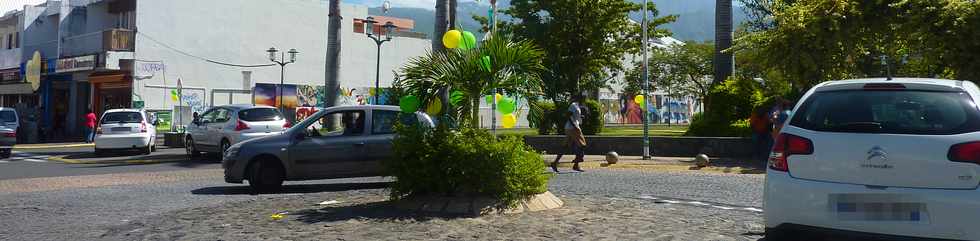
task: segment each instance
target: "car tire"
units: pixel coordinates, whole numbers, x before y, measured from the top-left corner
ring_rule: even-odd
[[[253,161],[248,169],[249,170],[248,183],[254,193],[274,193],[280,191],[285,177],[283,168],[277,162],[266,160]]]
[[[228,140],[227,139],[223,139],[221,142],[220,147],[219,159],[223,157],[226,151],[230,148],[230,144]]]
[[[6,149],[4,150],[0,150],[0,159],[3,159],[10,158],[12,154],[12,150],[10,149]]]
[[[148,155],[152,153],[152,149],[150,145],[145,146],[147,147],[140,148],[140,150],[141,154],[146,155]]]
[[[106,155],[106,151],[101,149],[95,149],[94,151],[94,155],[97,157],[102,157]]]
[[[192,138],[188,137],[185,141],[185,149],[188,156],[193,157],[197,157],[201,156],[201,152],[199,151],[198,151]]]

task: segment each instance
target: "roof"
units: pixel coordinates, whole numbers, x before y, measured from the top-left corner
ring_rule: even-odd
[[[384,105],[351,105],[349,106],[338,106],[326,108],[326,110],[330,111],[337,110],[385,110],[400,111],[400,107],[396,106]]]
[[[277,107],[269,106],[258,105],[246,104],[233,104],[229,105],[215,106],[218,107],[229,108],[238,110],[242,109],[255,108],[271,108],[275,109]]]
[[[903,84],[909,89],[947,91],[959,91],[964,89],[964,85],[972,85],[972,83],[958,80],[923,78],[893,78],[889,80],[885,78],[864,78],[860,79],[855,79],[831,81],[824,82],[816,86],[817,90],[822,91],[826,91],[852,89],[863,89],[865,84],[879,84],[883,83],[896,84]]]
[[[137,109],[113,109],[105,111],[105,113],[122,112],[140,112],[143,110]]]

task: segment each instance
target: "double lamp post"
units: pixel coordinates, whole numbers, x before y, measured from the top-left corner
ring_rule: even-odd
[[[291,49],[287,52],[281,52],[281,58],[277,60],[276,53],[280,51],[273,47],[267,50],[269,54],[269,59],[274,63],[280,65],[281,69],[281,77],[280,84],[278,90],[277,106],[280,112],[285,114],[285,110],[283,108],[283,100],[284,78],[285,66],[292,63],[296,63],[296,56],[299,52],[295,49]],[[290,54],[289,55],[289,61],[286,60],[286,53]]]
[[[376,76],[374,99],[374,105],[380,105],[379,98],[381,94],[380,83],[380,67],[381,47],[384,43],[392,40],[392,35],[393,31],[396,27],[391,21],[387,22],[383,25],[379,35],[375,35],[374,32],[375,24],[379,22],[372,17],[367,17],[363,22],[366,28],[365,31],[366,35],[376,43],[377,47]],[[384,35],[383,40],[381,35]]]

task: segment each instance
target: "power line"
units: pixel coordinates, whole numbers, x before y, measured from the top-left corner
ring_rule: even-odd
[[[216,64],[227,66],[249,68],[253,68],[274,66],[274,64],[247,65],[229,63],[213,60],[186,52],[166,44],[153,38],[152,37],[141,32],[137,32],[137,34],[141,35],[147,39],[152,41],[161,46],[181,54],[190,57],[194,58],[211,63]]]

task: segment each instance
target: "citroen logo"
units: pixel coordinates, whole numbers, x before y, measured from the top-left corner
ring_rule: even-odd
[[[874,147],[870,149],[867,153],[868,157],[867,158],[868,161],[871,161],[873,159],[878,159],[883,161],[887,160],[887,154],[884,149],[879,146],[874,146]]]

